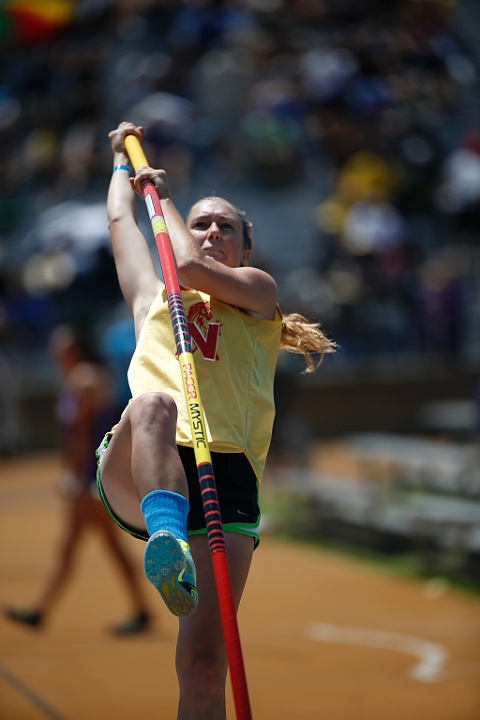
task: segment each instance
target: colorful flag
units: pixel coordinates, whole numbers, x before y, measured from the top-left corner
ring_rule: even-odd
[[[24,44],[32,44],[44,40],[57,30],[71,21],[75,11],[75,0],[0,0],[0,36],[14,38]]]

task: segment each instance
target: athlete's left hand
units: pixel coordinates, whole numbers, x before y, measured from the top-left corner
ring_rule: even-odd
[[[133,190],[143,199],[143,192],[142,188],[145,181],[151,181],[155,186],[160,199],[165,199],[170,197],[170,192],[167,177],[165,170],[142,166],[137,171],[135,177],[129,179]]]

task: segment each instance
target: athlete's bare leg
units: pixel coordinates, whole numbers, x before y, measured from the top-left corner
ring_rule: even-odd
[[[183,466],[179,457],[175,441],[177,410],[174,402],[170,396],[164,393],[148,393],[138,397],[129,404],[119,423],[101,462],[101,477],[104,493],[114,513],[130,526],[145,530],[145,523],[140,508],[140,503],[144,496],[153,490],[162,489],[179,493],[188,499],[188,487]]]
[[[206,535],[195,535],[188,538],[197,570],[197,583],[199,594],[199,604],[195,614],[181,619],[176,654],[176,666],[180,689],[180,695],[177,720],[226,720],[225,699],[225,686],[227,671],[227,661],[208,539]],[[251,537],[235,533],[225,533],[233,596],[237,608],[240,601],[247,578],[252,557],[254,544]]]

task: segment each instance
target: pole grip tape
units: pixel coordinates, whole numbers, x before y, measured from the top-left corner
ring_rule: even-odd
[[[159,234],[162,233],[168,234],[167,229],[167,227],[164,219],[159,217],[151,221],[152,230],[153,230],[155,237]]]

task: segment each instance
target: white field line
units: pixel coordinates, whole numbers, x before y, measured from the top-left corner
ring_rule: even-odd
[[[409,669],[408,676],[420,682],[434,682],[439,681],[448,658],[448,651],[442,645],[413,636],[369,629],[342,627],[324,623],[317,623],[308,627],[307,636],[311,639],[326,642],[377,648],[396,651],[416,656],[421,660]]]

